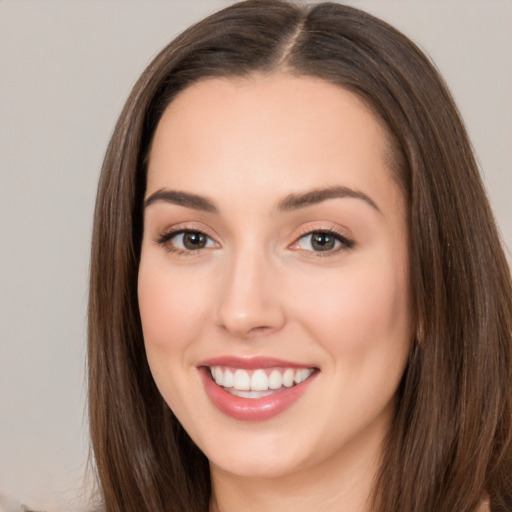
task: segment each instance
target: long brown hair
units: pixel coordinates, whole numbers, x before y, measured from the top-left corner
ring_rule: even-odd
[[[397,393],[396,415],[387,439],[374,495],[375,509],[381,512],[473,512],[483,497],[489,496],[493,511],[512,510],[512,288],[510,274],[466,132],[450,94],[433,65],[410,40],[385,23],[359,10],[333,3],[300,6],[277,0],[251,0],[230,6],[189,28],[155,58],[136,84],[119,119],[106,154],[98,190],[93,233],[89,311],[89,409],[91,437],[97,473],[106,511],[203,512],[208,509],[210,486],[208,461],[192,442],[157,391],[146,360],[137,301],[137,277],[142,231],[142,205],[148,149],[159,118],[177,93],[198,80],[213,76],[232,77],[283,70],[296,75],[319,77],[359,94],[388,129],[394,170],[408,204],[411,277],[417,332],[408,365]]]

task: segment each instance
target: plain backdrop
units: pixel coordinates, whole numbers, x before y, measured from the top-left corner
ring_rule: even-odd
[[[83,475],[88,452],[85,379],[85,337],[89,246],[96,185],[104,151],[118,114],[135,80],[156,53],[187,25],[231,2],[223,0],[61,0],[0,0],[0,491],[36,508],[51,511],[80,510],[87,500]],[[387,20],[411,37],[433,58],[451,88],[467,124],[505,243],[512,249],[512,0],[378,0],[349,2]]]

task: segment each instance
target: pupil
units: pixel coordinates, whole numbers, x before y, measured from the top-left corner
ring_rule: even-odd
[[[196,250],[202,248],[206,245],[206,236],[201,233],[195,232],[189,232],[184,234],[183,241],[184,246],[188,249],[192,250]]]
[[[325,251],[333,249],[335,244],[335,239],[328,234],[324,233],[317,233],[312,235],[312,245],[315,250],[321,251]]]

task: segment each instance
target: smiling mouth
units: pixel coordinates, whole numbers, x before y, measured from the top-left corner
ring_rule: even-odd
[[[283,368],[279,367],[271,368],[249,370],[222,366],[207,366],[211,378],[218,386],[223,388],[227,392],[232,395],[244,398],[255,399],[262,398],[283,390],[294,387],[310,378],[315,372],[316,368]]]

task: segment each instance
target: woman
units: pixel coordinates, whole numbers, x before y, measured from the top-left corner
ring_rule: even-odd
[[[187,30],[159,54],[139,79],[122,113],[108,149],[98,191],[92,253],[89,329],[90,424],[94,455],[105,508],[110,511],[309,510],[454,512],[512,510],[511,381],[512,286],[507,266],[466,133],[453,102],[434,67],[408,39],[384,23],[354,8],[328,3],[304,8],[274,0],[252,0],[230,6]]]

